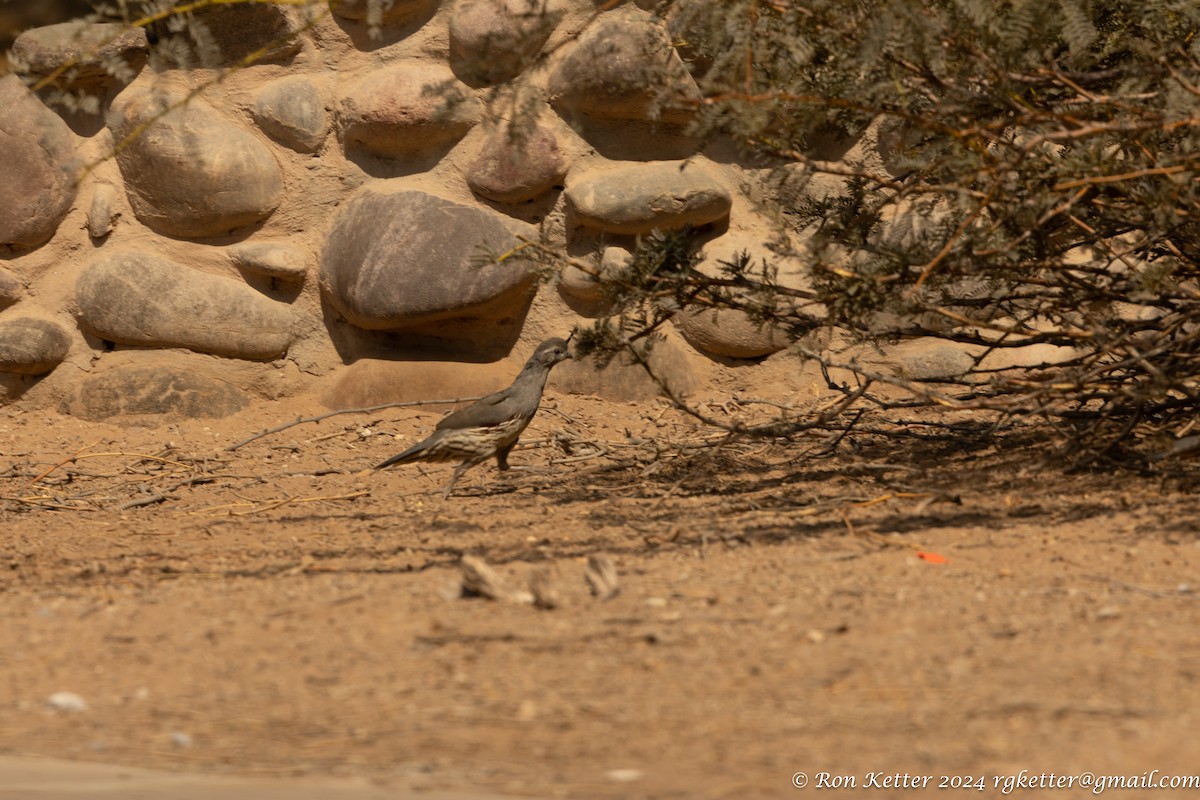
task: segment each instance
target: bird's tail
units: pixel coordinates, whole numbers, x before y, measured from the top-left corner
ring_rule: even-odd
[[[425,440],[414,445],[400,453],[389,458],[375,466],[374,469],[382,469],[397,464],[401,464],[419,460],[421,455],[426,448],[428,440]]]

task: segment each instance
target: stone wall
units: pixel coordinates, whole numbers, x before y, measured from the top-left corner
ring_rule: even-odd
[[[0,189],[0,398],[97,418],[121,413],[233,413],[251,400],[321,392],[335,405],[387,400],[439,389],[439,380],[459,388],[491,372],[454,364],[520,361],[536,343],[604,310],[593,277],[568,267],[557,282],[538,284],[531,259],[517,255],[481,266],[481,253],[507,251],[522,237],[540,239],[608,269],[620,269],[639,234],[692,224],[701,230],[710,262],[748,248],[754,256],[777,233],[753,201],[757,172],[718,143],[702,148],[685,134],[697,82],[672,47],[666,26],[632,2],[601,13],[589,0],[552,0],[547,14],[527,15],[528,0],[395,0],[372,37],[364,2],[348,0],[312,22],[292,5],[217,6],[202,17],[224,60],[189,67],[203,52],[151,55],[144,31],[75,23],[31,29],[17,38],[11,57],[20,74],[0,77],[0,158],[9,174]],[[681,389],[715,369],[782,350],[785,342],[733,315],[708,313],[683,318],[658,357]],[[648,388],[573,363],[555,377],[567,387],[625,397]],[[26,86],[71,60],[79,62],[57,82],[84,100],[71,112],[45,102]],[[229,68],[260,49],[264,54],[253,67]]]

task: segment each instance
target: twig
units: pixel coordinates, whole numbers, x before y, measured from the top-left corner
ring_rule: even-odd
[[[384,409],[430,405],[450,405],[476,401],[480,397],[467,397],[450,399],[409,401],[402,401],[383,404],[367,407],[337,410],[310,417],[300,418],[263,431],[225,448],[227,452],[231,452],[257,440],[301,424],[318,422],[339,415],[357,413],[369,413]]]

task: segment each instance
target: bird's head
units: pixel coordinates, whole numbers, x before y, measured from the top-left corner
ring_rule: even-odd
[[[530,359],[530,364],[537,364],[547,369],[564,360],[572,358],[567,341],[561,338],[551,338],[539,345]]]

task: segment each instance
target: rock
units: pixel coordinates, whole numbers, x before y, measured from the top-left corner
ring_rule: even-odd
[[[8,306],[16,302],[25,296],[25,288],[23,283],[17,275],[0,266],[0,307]]]
[[[661,395],[661,390],[640,365],[627,362],[626,357],[619,355],[603,368],[599,368],[589,359],[569,360],[558,366],[554,374],[554,384],[561,391],[577,394],[588,394],[616,401],[647,400]],[[687,356],[674,342],[668,340],[655,343],[648,358],[651,367],[677,394],[686,395],[694,388],[696,380]]]
[[[250,272],[286,282],[297,283],[303,282],[309,269],[310,259],[307,251],[296,246],[284,243],[272,242],[250,242],[233,245],[229,249],[230,259],[235,266]]]
[[[151,253],[135,249],[126,249],[104,255],[85,269],[76,283],[76,297],[81,323],[99,337],[124,344],[185,348],[201,352],[247,359],[270,360],[285,354],[292,339],[293,315],[287,306],[270,300],[244,284],[228,278],[203,273]]]
[[[77,165],[74,136],[59,116],[49,111],[35,95],[27,89],[15,75],[0,77],[0,108],[5,110],[0,120],[0,164],[4,165],[4,179],[0,181],[0,245],[31,247],[42,244],[53,236],[75,199],[76,193],[75,174]]]
[[[278,79],[265,85],[259,92],[251,113],[261,129],[273,138],[295,151],[311,153],[319,149],[329,130],[329,118],[317,87],[310,79],[300,76]]]
[[[366,358],[360,359],[343,369],[321,397],[321,403],[332,409],[360,408],[392,402],[479,397],[498,390],[509,384],[523,364],[514,356],[493,363],[473,364],[451,361],[394,361]],[[429,410],[434,421],[451,407],[430,406]]]
[[[431,5],[431,0],[392,0],[391,4],[385,0],[381,5],[381,23],[391,23],[414,17],[428,10]],[[350,20],[370,22],[369,17],[369,6],[370,0],[341,0],[330,6],[338,16]]]
[[[774,326],[756,322],[743,312],[731,309],[704,309],[696,311],[685,311],[676,315],[672,321],[688,343],[701,352],[733,359],[751,359],[764,357],[784,349],[787,345],[786,337]]]
[[[90,23],[77,20],[69,22],[30,29],[19,35],[13,44],[9,57],[17,72],[37,82],[51,75],[64,66],[69,65],[52,83],[67,91],[104,89],[115,84],[125,85],[131,82],[145,65],[149,49],[144,29],[115,23]]]
[[[199,65],[209,68],[240,66],[288,60],[301,50],[301,25],[282,3],[250,2],[213,4],[192,11],[192,24],[202,26],[207,32],[205,39],[211,41],[215,48],[199,47],[194,36],[187,33],[173,35],[173,46],[163,51],[178,67],[189,68]]]
[[[408,61],[384,67],[345,87],[337,108],[337,117],[344,143],[361,147],[371,154],[387,157],[409,155],[459,139],[478,121],[481,106],[474,93],[443,66],[415,61]]]
[[[70,341],[67,333],[60,325],[49,320],[27,317],[0,318],[0,372],[27,375],[42,375],[51,371],[61,363],[69,351]]]
[[[576,44],[551,74],[548,87],[551,103],[561,110],[612,119],[650,120],[657,119],[674,123],[686,122],[693,116],[701,94],[694,80],[675,51],[665,29],[640,12],[616,12],[606,15],[585,30]]]
[[[450,64],[455,73],[466,83],[473,86],[490,86],[512,80],[534,61],[562,15],[561,2],[547,3],[524,0],[458,0],[453,9],[449,23]]]
[[[969,346],[933,339],[921,338],[903,342],[897,345],[884,348],[882,355],[877,352],[868,352],[860,360],[865,364],[878,366],[900,377],[914,381],[943,381],[960,379],[975,365]]]
[[[187,418],[217,418],[229,416],[243,410],[249,403],[249,397],[236,387],[189,369],[163,366],[122,366],[85,379],[59,404],[62,413],[93,421],[128,415],[164,415]]]
[[[776,326],[757,322],[744,312],[733,309],[700,309],[678,313],[671,321],[688,343],[703,353],[727,358],[750,359],[762,358],[784,349],[789,344],[786,335]],[[752,280],[768,279],[783,287],[794,289],[811,289],[807,274],[795,266],[796,259],[782,259],[761,243],[778,232],[763,232],[757,236],[749,232],[731,232],[705,244],[703,258],[697,266],[698,272],[713,278],[726,277],[730,265],[744,265],[746,276]],[[799,310],[812,316],[814,328],[826,315],[825,307],[815,304],[800,305]],[[764,275],[764,263],[774,270]]]
[[[478,264],[484,248],[501,253],[515,244],[516,231],[532,237],[534,229],[492,211],[453,202],[419,191],[381,192],[370,186],[362,189],[337,213],[322,253],[321,280],[330,302],[354,325],[371,330],[419,330],[447,320],[489,321],[502,326],[523,318],[533,294],[534,264],[525,258],[514,257],[501,264]],[[454,325],[440,326],[438,334],[454,339]]]
[[[568,207],[579,224],[607,232],[621,234],[645,234],[654,229],[669,230],[715,222],[728,216],[732,203],[729,191],[697,164],[686,162],[664,162],[624,167],[596,174],[590,174],[572,182],[565,192]]]
[[[126,91],[114,102],[107,121],[118,143],[130,137],[128,145],[118,152],[117,159],[136,217],[159,233],[182,237],[215,236],[262,221],[271,215],[283,197],[282,173],[270,149],[256,137],[238,127],[198,97],[183,102],[184,96],[175,92]],[[163,114],[164,109],[177,103],[183,104]]]
[[[588,271],[574,265],[568,265],[561,271],[559,289],[571,298],[582,303],[585,307],[577,310],[585,316],[598,316],[611,310],[611,304],[605,296],[601,281],[612,278],[628,267],[632,259],[632,252],[622,247],[610,246],[603,249],[599,264],[592,267],[594,271]]]
[[[88,705],[84,698],[77,694],[72,692],[61,691],[53,694],[47,699],[46,704],[49,708],[56,711],[71,712],[76,713],[88,710]]]
[[[561,183],[568,169],[554,133],[541,125],[528,130],[510,130],[506,125],[495,131],[485,142],[479,154],[467,168],[466,177],[469,186],[478,195],[497,202],[514,204],[533,199]]]
[[[101,183],[96,185],[88,215],[88,227],[89,235],[94,239],[101,239],[107,236],[112,230],[112,223],[114,215],[113,208],[115,197],[115,190],[111,184]]]

